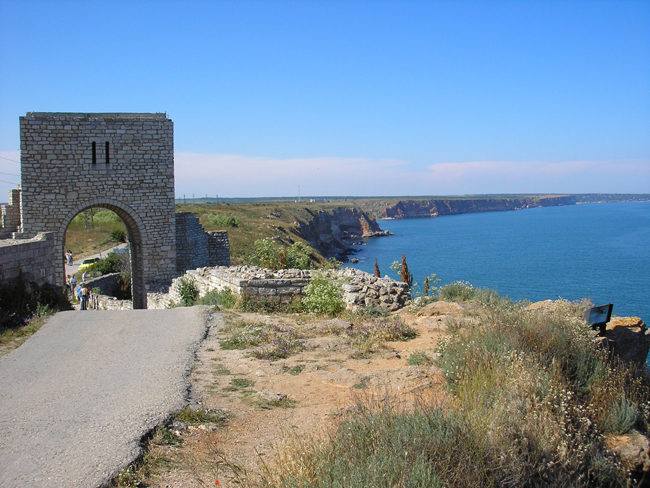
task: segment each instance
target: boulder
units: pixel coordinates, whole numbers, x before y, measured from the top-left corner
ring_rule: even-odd
[[[266,392],[261,391],[257,394],[265,400],[269,402],[280,402],[284,401],[287,397],[287,395],[282,393],[278,393]]]
[[[528,311],[543,309],[549,309],[553,307],[555,302],[552,300],[543,300],[545,301],[541,301],[535,302],[529,305],[525,310]]]
[[[605,440],[607,448],[618,455],[624,467],[630,471],[640,473],[648,472],[650,469],[650,444],[648,438],[635,430],[625,435],[613,436],[608,436]]]
[[[464,308],[460,305],[454,302],[438,301],[425,306],[425,307],[416,314],[419,317],[425,317],[437,315],[446,315],[459,314],[463,312]]]
[[[635,363],[642,367],[645,365],[647,356],[650,349],[650,336],[646,329],[646,325],[639,317],[617,317],[612,319],[607,325],[606,330],[603,336],[610,350],[624,361]]]

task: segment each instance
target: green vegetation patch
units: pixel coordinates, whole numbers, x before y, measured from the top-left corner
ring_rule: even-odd
[[[465,294],[467,287],[457,287],[456,296],[479,303],[472,321],[457,328],[439,344],[440,357],[436,362],[442,369],[449,393],[455,397],[451,402],[421,400],[409,409],[389,394],[381,402],[374,399],[351,410],[326,438],[300,439],[290,443],[269,462],[263,476],[263,485],[279,487],[334,487],[401,486],[405,487],[524,486],[638,486],[643,474],[624,470],[615,455],[605,447],[603,434],[625,434],[632,428],[648,433],[650,389],[648,373],[609,357],[582,316],[588,303],[555,302],[553,309],[526,310],[523,304],[514,303],[493,292]],[[407,362],[417,365],[430,361],[423,352],[414,352]],[[361,342],[372,332],[355,332]],[[363,389],[368,382],[360,381],[354,388]]]
[[[344,335],[349,339],[351,344],[361,352],[372,352],[382,347],[385,342],[390,341],[405,341],[415,338],[417,335],[416,331],[409,325],[405,324],[399,317],[395,319],[376,319],[372,323],[363,325],[356,325],[344,331]]]
[[[186,407],[174,415],[175,420],[191,425],[208,424],[223,424],[226,420],[226,416],[221,412],[212,411],[204,408],[192,409],[190,407]]]
[[[316,275],[312,277],[310,282],[305,289],[305,296],[302,300],[302,304],[306,311],[317,315],[334,317],[338,315],[346,308],[342,298],[343,292],[341,285],[337,282],[328,277]]]
[[[299,338],[294,328],[283,325],[254,323],[252,324],[243,324],[232,325],[223,330],[231,335],[219,342],[222,349],[231,350],[235,349],[242,350],[260,346],[265,346],[251,352],[252,356],[258,359],[273,360],[283,359],[302,350],[304,346],[303,340]]]

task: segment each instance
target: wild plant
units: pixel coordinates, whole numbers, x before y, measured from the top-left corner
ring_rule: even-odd
[[[199,291],[197,287],[194,279],[190,277],[184,277],[179,280],[178,285],[178,293],[180,297],[183,306],[190,306],[194,305],[199,296]]]
[[[305,297],[301,300],[305,310],[316,315],[321,315],[334,317],[341,313],[345,307],[342,297],[343,293],[341,285],[335,281],[323,275],[317,275],[312,277],[310,282],[305,289]]]
[[[364,325],[357,325],[344,331],[345,336],[349,339],[351,344],[362,352],[370,352],[382,347],[385,341],[402,341],[411,339],[416,337],[416,332],[412,327],[404,323],[400,318],[392,320],[382,319],[376,319],[372,323]]]

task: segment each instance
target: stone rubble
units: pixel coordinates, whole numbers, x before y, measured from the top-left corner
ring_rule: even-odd
[[[388,277],[380,278],[365,272],[351,268],[336,270],[305,270],[291,269],[274,271],[250,266],[235,266],[229,267],[219,266],[211,268],[202,268],[187,271],[184,275],[173,280],[169,293],[169,300],[178,303],[182,300],[179,292],[181,283],[187,280],[193,280],[201,297],[211,290],[221,291],[228,288],[238,296],[246,295],[254,299],[262,299],[276,303],[289,303],[296,297],[305,296],[305,289],[315,275],[325,275],[341,283],[343,293],[342,297],[348,309],[353,311],[366,307],[375,307],[391,311],[400,310],[411,297],[407,284],[395,281]]]

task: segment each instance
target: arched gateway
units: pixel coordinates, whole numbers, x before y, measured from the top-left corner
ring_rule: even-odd
[[[150,283],[169,282],[176,274],[176,225],[174,192],[173,122],[163,113],[27,113],[20,121],[22,182],[21,212],[22,234],[27,238],[39,232],[54,232],[54,247],[57,253],[56,282],[61,286],[65,281],[63,261],[65,232],[72,219],[80,212],[91,207],[102,207],[114,211],[125,222],[131,249],[134,308],[147,308],[146,288]]]

